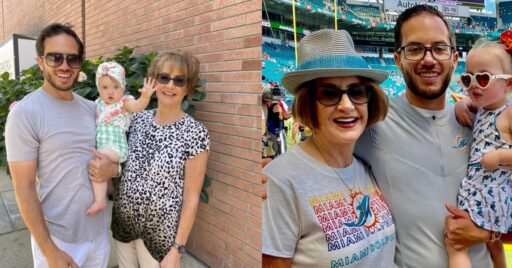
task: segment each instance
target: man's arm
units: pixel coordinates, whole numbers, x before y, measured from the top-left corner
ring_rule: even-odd
[[[290,258],[285,258],[272,256],[264,254],[262,254],[262,268],[288,268],[290,267],[292,263],[292,259]]]
[[[451,215],[448,215],[445,220],[445,235],[447,240],[455,249],[460,250],[467,248],[476,244],[487,242],[489,239],[491,234],[488,230],[478,227],[471,219],[467,212],[447,203],[445,206]]]
[[[71,257],[56,246],[50,236],[44,220],[44,217],[40,201],[38,198],[35,186],[37,160],[29,160],[27,161],[17,161],[9,162],[9,166],[15,192],[17,203],[19,207],[21,215],[31,233],[47,260],[50,267],[78,267]]]

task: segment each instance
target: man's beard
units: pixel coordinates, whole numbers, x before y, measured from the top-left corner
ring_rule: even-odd
[[[440,88],[434,91],[426,91],[419,88],[413,79],[412,74],[411,76],[412,71],[410,72],[404,72],[403,74],[405,82],[407,87],[414,95],[424,99],[431,100],[432,100],[436,99],[440,97],[445,93],[447,89],[451,79],[451,75],[446,75],[443,80],[442,84]]]
[[[60,91],[70,91],[76,83],[78,78],[78,76],[77,74],[72,84],[68,87],[64,87],[60,85],[58,85],[54,80],[53,82],[53,77],[51,76],[49,72],[45,72],[44,75],[45,79],[51,86]]]

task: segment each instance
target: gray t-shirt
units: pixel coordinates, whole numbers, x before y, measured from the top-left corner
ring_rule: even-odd
[[[88,161],[94,157],[92,151],[95,147],[95,104],[75,94],[72,101],[65,101],[54,98],[41,88],[28,95],[9,113],[6,125],[6,148],[8,161],[23,161],[37,159],[36,189],[41,203],[47,227],[51,235],[65,242],[74,243],[84,242],[94,239],[108,231],[109,209],[102,210],[93,216],[86,216],[85,212],[94,201],[92,189],[87,170]]]
[[[300,146],[293,146],[289,151],[270,163],[263,171],[268,177],[267,189],[268,197],[263,203],[262,214],[262,253],[268,255],[293,259],[292,267],[378,267],[387,268],[393,265],[395,246],[395,230],[392,218],[387,206],[370,175],[361,162],[355,159],[348,168],[333,169],[311,157]],[[346,185],[354,190],[352,195],[340,178],[344,179]]]
[[[396,224],[397,244],[395,263],[397,267],[448,267],[448,262],[444,242],[444,221],[448,213],[444,205],[448,203],[456,205],[456,197],[462,180],[466,175],[468,156],[471,140],[471,131],[459,125],[455,118],[452,106],[448,104],[444,112],[435,112],[417,109],[409,104],[404,94],[391,100],[389,112],[385,120],[370,127],[359,140],[355,153],[365,159],[371,166],[380,189],[389,206]],[[491,262],[484,243],[473,247],[469,250],[474,267],[491,267]]]

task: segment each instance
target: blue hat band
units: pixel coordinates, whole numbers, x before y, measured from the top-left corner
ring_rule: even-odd
[[[303,62],[299,65],[297,69],[298,71],[314,69],[371,69],[368,64],[363,58],[359,56],[347,55],[327,55],[325,56],[320,56],[309,59]]]

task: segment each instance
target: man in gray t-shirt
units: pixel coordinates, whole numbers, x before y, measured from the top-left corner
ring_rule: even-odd
[[[88,162],[94,160],[93,150],[95,146],[95,104],[71,92],[78,75],[83,55],[83,45],[76,34],[69,26],[60,24],[51,24],[43,30],[36,43],[36,47],[38,55],[37,62],[44,75],[44,82],[42,87],[28,95],[15,106],[8,116],[5,132],[7,156],[20,212],[32,236],[34,267],[107,267],[109,253],[109,234],[108,229],[109,209],[89,217],[84,214],[94,199],[87,169]]]
[[[471,140],[471,132],[458,125],[451,107],[446,102],[445,92],[457,63],[458,56],[454,50],[455,42],[454,37],[441,13],[434,8],[426,5],[418,5],[401,12],[395,27],[395,62],[403,74],[407,87],[405,94],[391,100],[388,116],[385,120],[369,128],[359,141],[355,152],[369,162],[376,177],[377,183],[389,206],[395,222],[397,235],[395,261],[396,267],[448,267],[448,261],[444,245],[445,235],[445,217],[449,216],[446,221],[448,242],[453,243],[460,247],[465,247],[484,242],[489,237],[489,233],[473,224],[468,217],[452,216],[445,208],[445,203],[455,204],[459,185],[466,174],[469,144]],[[490,267],[491,263],[484,243],[469,249],[474,267]],[[458,211],[458,215],[468,215],[462,211]]]

